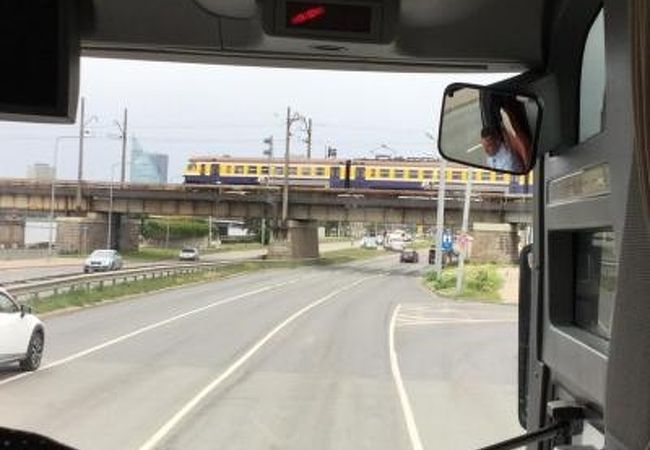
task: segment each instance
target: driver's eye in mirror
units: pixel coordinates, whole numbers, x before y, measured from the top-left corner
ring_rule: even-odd
[[[476,86],[452,85],[446,89],[441,119],[439,148],[442,155],[450,160],[478,167],[516,174],[525,174],[533,167],[535,156],[535,146],[538,129],[539,105],[534,98],[502,92]]]

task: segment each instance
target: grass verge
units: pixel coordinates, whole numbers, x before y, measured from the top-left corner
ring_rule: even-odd
[[[324,257],[313,261],[274,261],[244,262],[230,264],[219,267],[216,271],[204,271],[187,274],[180,274],[162,278],[144,279],[101,287],[93,287],[89,289],[79,289],[54,295],[40,299],[32,303],[33,311],[38,314],[46,313],[64,309],[87,306],[122,297],[147,293],[163,289],[195,283],[215,281],[235,274],[246,273],[272,268],[294,268],[311,265],[319,266],[345,263],[380,256],[383,252],[355,248],[336,251],[326,253]]]
[[[462,290],[460,294],[456,293],[457,273],[457,267],[445,268],[439,278],[434,271],[429,271],[424,276],[424,282],[427,287],[437,294],[447,297],[456,298],[498,302],[502,300],[499,292],[503,284],[503,280],[498,271],[499,266],[492,264],[469,264],[465,266],[465,271]]]

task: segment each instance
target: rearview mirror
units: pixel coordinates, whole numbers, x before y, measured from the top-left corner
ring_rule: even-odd
[[[452,84],[446,88],[442,108],[438,144],[441,155],[449,160],[480,168],[520,175],[529,172],[534,165],[536,154],[536,147],[541,115],[541,109],[537,100],[532,96],[466,84]]]

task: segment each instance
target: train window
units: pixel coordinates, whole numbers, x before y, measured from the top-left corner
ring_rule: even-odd
[[[419,171],[417,170],[409,170],[408,175],[409,178],[414,179],[418,179],[419,177]]]
[[[289,175],[292,176],[296,176],[298,172],[298,171],[297,167],[289,167]]]
[[[369,170],[369,178],[374,178],[376,177],[376,173],[377,173],[376,169],[372,168],[370,169]]]
[[[490,181],[491,175],[492,174],[488,171],[481,171],[480,173],[481,181]]]
[[[257,174],[257,166],[251,165],[249,165],[247,169],[249,174],[253,174],[253,175]]]
[[[200,167],[200,171],[201,175],[204,175],[206,171],[206,166],[205,164],[201,164]]]
[[[315,175],[318,176],[325,176],[325,168],[321,166],[319,166],[315,168]]]
[[[395,169],[393,173],[393,177],[397,179],[400,178],[404,178],[404,170],[400,169]]]
[[[268,175],[269,173],[269,167],[267,166],[261,166],[260,171],[260,173],[264,175]]]
[[[462,177],[462,175],[461,171],[457,170],[455,170],[451,172],[451,179],[455,181],[461,181]]]
[[[379,174],[380,177],[382,178],[386,178],[390,177],[390,173],[389,169],[380,169]]]
[[[591,26],[586,40],[583,52],[580,91],[580,106],[579,135],[580,143],[602,131],[605,97],[606,70],[604,16],[602,9]]]
[[[196,169],[196,165],[194,164],[188,164],[186,170],[189,171],[195,171]]]
[[[274,174],[277,175],[283,175],[284,173],[283,167],[281,166],[278,166],[274,167]]]
[[[423,178],[426,179],[432,179],[433,177],[433,170],[424,170],[423,173]]]
[[[506,176],[502,173],[495,173],[495,181],[504,181],[505,177]]]
[[[244,172],[244,166],[242,165],[236,165],[234,168],[234,173],[237,174],[243,174]]]
[[[230,165],[224,165],[223,168],[223,172],[227,174],[232,173],[232,166]]]
[[[310,176],[312,175],[312,171],[311,167],[301,167],[300,170],[300,175],[305,176]]]

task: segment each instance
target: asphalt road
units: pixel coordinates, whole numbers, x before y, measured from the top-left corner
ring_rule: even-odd
[[[519,433],[516,416],[516,308],[509,306],[468,303],[447,303],[428,294],[418,281],[422,265],[398,264],[396,255],[341,266],[258,272],[217,282],[170,290],[46,319],[47,351],[42,370],[25,376],[9,367],[0,371],[0,425],[38,431],[82,449],[374,449],[471,449]]]
[[[35,261],[21,260],[14,262],[15,266],[11,266],[12,261],[7,261],[4,268],[0,266],[0,283],[11,283],[22,280],[44,277],[50,277],[68,275],[76,275],[82,273],[83,259],[74,258],[73,262],[61,264],[60,258],[55,264],[49,264],[44,260]],[[230,261],[259,258],[266,253],[266,249],[254,249],[250,250],[241,250],[212,253],[203,255],[200,261],[207,262]],[[329,242],[320,244],[320,252],[334,251],[353,247],[349,241],[347,242]],[[132,268],[148,266],[152,264],[173,263],[180,262],[177,260],[171,260],[147,262],[136,260],[131,261],[127,259],[124,264],[124,268]]]

